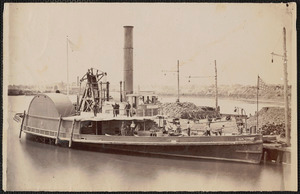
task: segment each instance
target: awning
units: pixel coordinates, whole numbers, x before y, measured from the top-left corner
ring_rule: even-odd
[[[106,114],[101,115],[100,113],[99,116],[96,117],[92,116],[88,116],[82,115],[78,116],[64,117],[61,119],[66,120],[73,121],[75,119],[77,121],[140,121],[149,120],[153,120],[157,117],[156,116],[140,117],[135,116],[131,117],[123,116],[114,117],[110,115],[108,116],[103,116]]]

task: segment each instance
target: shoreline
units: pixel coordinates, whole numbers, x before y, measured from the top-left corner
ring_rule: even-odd
[[[218,99],[226,100],[239,101],[251,103],[256,103],[256,99],[250,98],[240,98],[222,97],[218,97]],[[278,100],[273,99],[267,100],[269,99],[263,99],[258,101],[260,102],[258,103],[276,104],[278,104],[278,106],[284,106],[284,102],[278,99]],[[202,98],[211,99],[215,99],[215,97],[211,96],[193,95],[181,95],[180,97]],[[177,97],[177,95],[169,94],[161,94],[157,93],[158,96],[161,97]],[[13,95],[7,95],[10,96],[34,96],[38,94],[15,94]],[[69,94],[72,95],[77,95],[75,94]]]
[[[221,97],[218,97],[218,99],[229,100],[240,101],[247,102],[256,103],[257,100],[256,99],[240,98]],[[284,105],[284,102],[279,100],[271,99],[270,100],[264,99],[260,100],[259,98],[259,103],[266,103],[273,104]],[[215,99],[215,97],[211,96],[194,95],[182,95],[179,97],[185,97],[202,98]],[[177,97],[177,95],[169,94],[158,94],[159,97]]]

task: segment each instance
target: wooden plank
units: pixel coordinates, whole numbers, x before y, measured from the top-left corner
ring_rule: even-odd
[[[161,146],[161,145],[168,146],[173,146],[196,145],[206,145],[204,146],[211,145],[217,146],[228,145],[233,145],[237,146],[246,145],[252,146],[250,145],[261,145],[263,141],[253,142],[238,142],[234,141],[224,142],[178,142],[175,138],[168,141],[160,142],[133,141],[112,140],[111,137],[113,136],[102,136],[102,139],[89,139],[91,140],[85,139],[74,139],[74,142],[88,143],[101,144],[109,144],[128,145],[146,145]],[[135,140],[137,140],[137,137],[135,137]],[[263,151],[259,151],[260,154]]]
[[[61,115],[60,115],[58,127],[57,134],[55,142],[56,145],[58,143],[60,130],[62,121],[62,119]]]
[[[26,111],[24,110],[23,118],[22,121],[19,135],[19,138],[21,138],[21,134],[23,129],[23,126],[26,114]]]
[[[69,147],[73,146],[72,145],[73,133],[74,130],[75,120],[74,118],[72,125],[72,130],[71,131],[69,143]]]
[[[238,117],[243,118],[247,118],[247,115],[241,115],[233,114],[221,113],[221,115],[220,113],[221,117],[227,116]]]
[[[237,150],[234,152],[243,153],[254,153],[252,154],[262,153],[262,151],[250,150]]]
[[[38,136],[47,137],[48,138],[55,139],[55,137],[53,136],[42,134],[29,131],[23,131],[26,133],[32,134]]]
[[[276,139],[277,141],[276,136],[272,135],[263,135],[263,142],[265,143],[267,143],[271,142],[272,143],[276,141]]]

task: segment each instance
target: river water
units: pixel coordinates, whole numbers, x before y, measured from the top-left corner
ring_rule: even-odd
[[[170,159],[164,158],[150,157],[94,152],[82,150],[71,149],[64,147],[30,141],[23,132],[21,139],[18,139],[20,124],[12,120],[14,114],[28,109],[28,105],[32,98],[31,96],[9,96],[8,103],[7,115],[4,119],[4,137],[7,136],[7,143],[4,142],[4,150],[7,150],[6,162],[6,189],[12,191],[28,190],[37,191],[68,191],[72,190],[81,191],[282,191],[291,189],[291,165],[278,165],[270,163],[258,165],[205,160]],[[245,106],[234,100],[234,106]],[[221,109],[222,111],[222,100],[220,100]],[[212,99],[205,99],[208,101],[214,100]],[[194,98],[189,100],[193,102]]]

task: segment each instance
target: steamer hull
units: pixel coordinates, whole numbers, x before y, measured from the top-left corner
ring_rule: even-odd
[[[204,159],[218,160],[240,162],[259,164],[261,160],[263,147],[262,144],[262,140],[257,136],[249,136],[245,137],[237,136],[233,138],[231,137],[179,137],[175,139],[171,137],[151,137],[145,138],[141,137],[127,138],[124,140],[117,140],[118,138],[111,139],[104,137],[98,137],[102,140],[95,140],[91,142],[87,140],[74,140],[73,146],[89,149],[90,148],[97,150],[109,149],[114,151],[114,153],[118,153],[118,151],[122,151],[146,154],[191,158]],[[250,139],[245,141],[245,138]],[[147,140],[151,138],[151,141]]]
[[[104,152],[108,151],[116,154],[123,153],[127,154],[136,153],[146,155],[154,155],[168,157],[177,157],[201,159],[215,160],[239,162],[259,164],[260,163],[263,151],[262,140],[259,135],[237,136],[201,137],[203,136],[195,137],[139,137],[107,136],[103,135],[93,136],[74,134],[72,141],[72,148]],[[25,129],[24,132],[35,136],[56,140],[56,136],[51,136],[30,132]],[[70,138],[60,137],[60,143],[64,142],[70,145]]]

